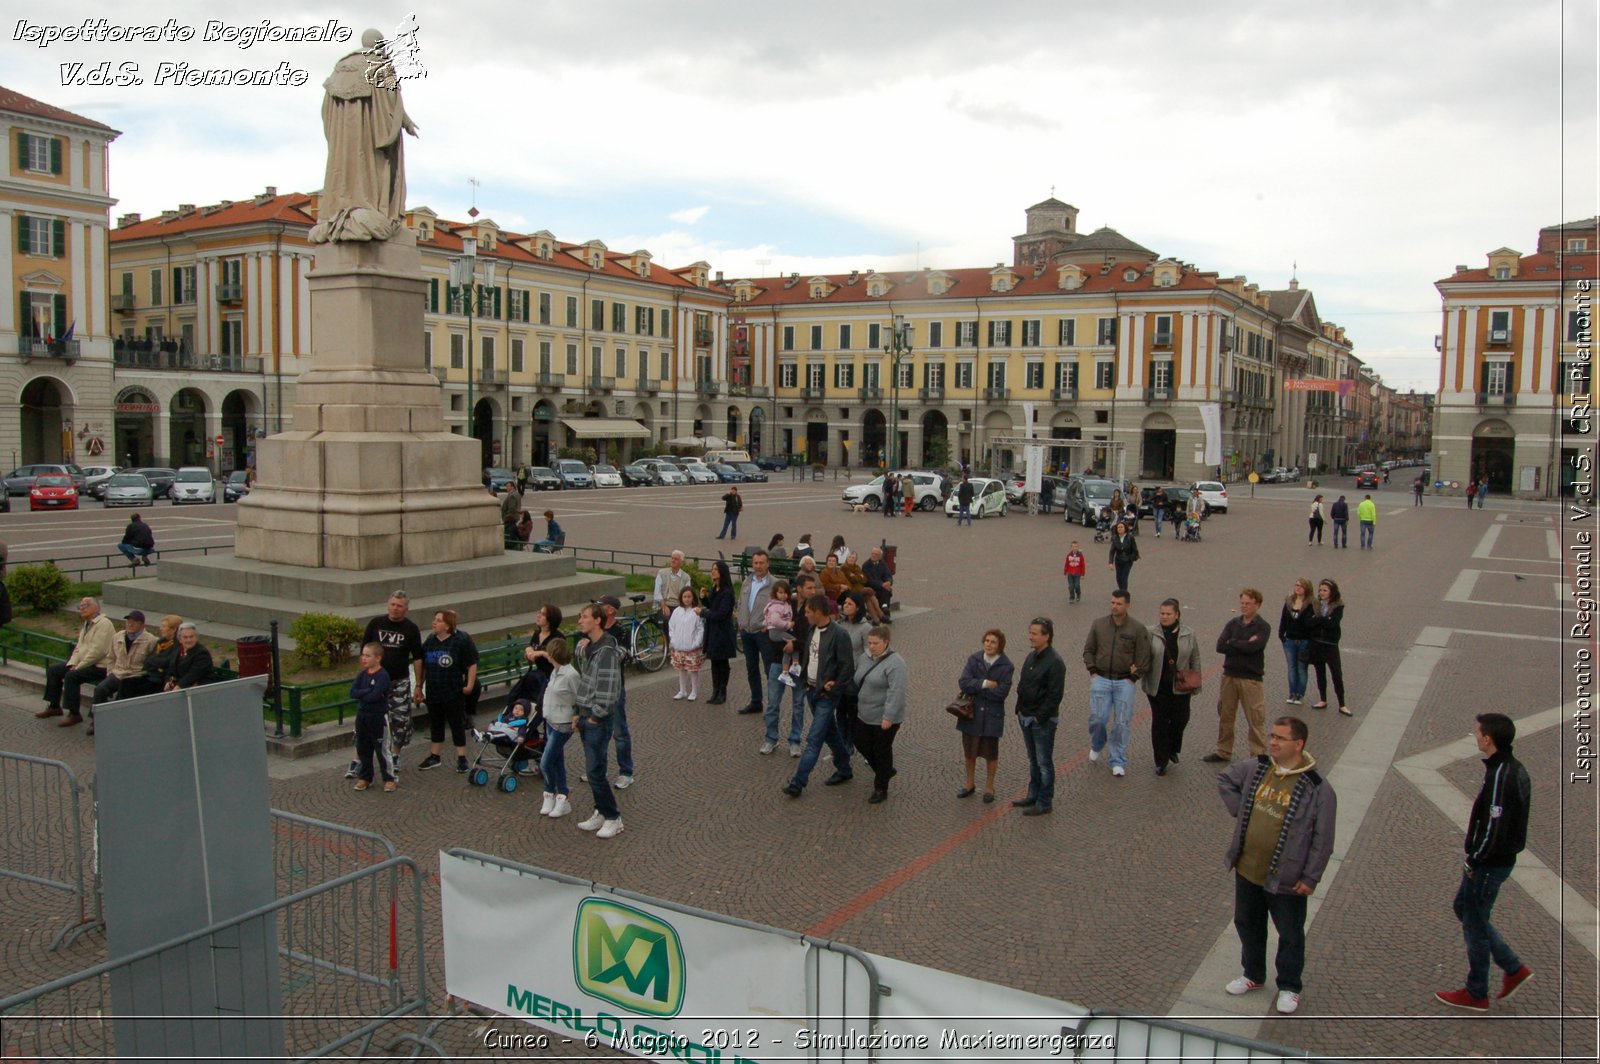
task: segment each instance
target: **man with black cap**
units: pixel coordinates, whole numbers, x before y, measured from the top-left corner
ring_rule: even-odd
[[[614,784],[617,790],[627,789],[634,781],[634,764],[632,754],[631,734],[626,717],[626,689],[625,670],[621,671],[621,688],[617,704],[613,712],[612,734],[616,745],[616,755],[619,774]],[[621,607],[620,599],[614,595],[606,595],[595,601],[604,608],[605,616],[604,632],[615,639],[620,650],[627,644],[626,636],[619,628],[618,612]]]
[[[146,628],[146,619],[142,611],[135,609],[125,615],[124,629],[113,641],[110,660],[107,665],[107,675],[94,688],[94,706],[114,700],[118,695],[122,682],[129,678],[141,675],[146,658],[157,642]],[[90,706],[88,734],[94,735],[94,709]]]

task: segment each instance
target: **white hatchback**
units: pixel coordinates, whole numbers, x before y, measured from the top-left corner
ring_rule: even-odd
[[[182,467],[177,472],[176,478],[168,493],[173,505],[184,503],[213,503],[218,501],[216,485],[210,470],[205,467]]]
[[[1228,509],[1228,496],[1225,487],[1221,482],[1213,481],[1199,481],[1194,484],[1192,489],[1210,509],[1211,513],[1226,513]]]
[[[990,516],[1006,516],[1008,505],[1004,483],[999,480],[984,478],[968,478],[973,490],[973,499],[970,509],[972,517],[979,518]],[[959,514],[959,484],[952,492],[945,503],[946,516],[953,517]]]

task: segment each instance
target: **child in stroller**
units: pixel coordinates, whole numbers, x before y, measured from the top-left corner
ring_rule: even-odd
[[[529,698],[513,697],[502,712],[486,730],[473,732],[479,744],[478,753],[468,768],[468,782],[475,786],[486,786],[489,782],[491,769],[496,770],[494,786],[508,794],[517,788],[517,773],[535,772],[544,747],[543,715]]]
[[[1179,538],[1185,542],[1201,542],[1201,526],[1204,516],[1204,503],[1197,506],[1192,502],[1182,523]]]
[[[1109,541],[1112,516],[1111,508],[1107,506],[1099,509],[1096,517],[1095,532],[1093,542],[1105,542]]]

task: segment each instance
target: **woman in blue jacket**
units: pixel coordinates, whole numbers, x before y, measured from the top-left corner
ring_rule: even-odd
[[[1004,731],[1005,702],[1013,684],[1014,666],[1004,653],[1006,642],[1004,634],[996,628],[984,632],[981,649],[969,656],[958,682],[959,691],[972,697],[974,712],[972,719],[957,718],[957,730],[961,734],[965,768],[965,787],[957,793],[959,798],[969,797],[975,793],[976,760],[981,757],[986,761],[986,783],[983,795],[984,803],[993,803],[1000,738]]]

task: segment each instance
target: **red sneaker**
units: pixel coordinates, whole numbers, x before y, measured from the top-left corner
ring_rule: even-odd
[[[1487,1012],[1490,1004],[1488,998],[1475,998],[1466,989],[1462,988],[1457,990],[1436,992],[1435,996],[1438,1001],[1447,1005],[1468,1010],[1480,1012]]]
[[[1517,972],[1507,974],[1504,979],[1501,991],[1497,996],[1495,1000],[1504,1000],[1509,998],[1517,991],[1520,986],[1533,978],[1534,973],[1530,966],[1524,964]]]

